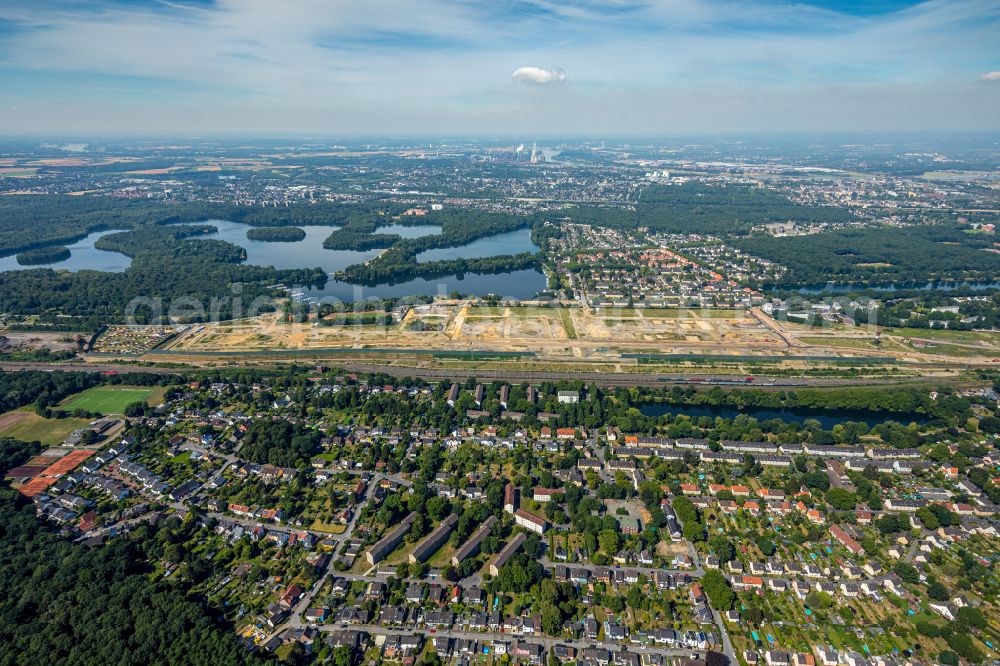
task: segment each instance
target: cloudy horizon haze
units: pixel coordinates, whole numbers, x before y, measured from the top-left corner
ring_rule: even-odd
[[[597,135],[642,136],[708,133],[899,131],[932,130],[1000,130],[1000,2],[985,0],[903,0],[786,2],[774,0],[499,0],[367,0],[361,3],[336,0],[98,0],[6,1],[0,10],[0,133],[11,135],[323,134]]]

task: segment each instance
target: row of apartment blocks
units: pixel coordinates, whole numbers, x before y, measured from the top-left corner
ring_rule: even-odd
[[[424,563],[449,539],[459,519],[458,514],[451,514],[417,545],[409,555],[409,563]],[[412,512],[367,550],[365,555],[369,564],[374,565],[383,560],[398,547],[410,530],[417,514]],[[455,552],[451,559],[452,564],[456,566],[479,551],[483,540],[490,535],[497,522],[496,516],[490,516],[484,521],[473,535]],[[496,575],[503,566],[520,547],[526,538],[524,532],[519,532],[500,552],[490,564],[491,574]],[[538,534],[543,534],[548,525],[546,521],[522,510],[511,510],[516,524]]]
[[[497,521],[496,516],[489,516],[478,529],[455,553],[452,558],[452,562],[453,566],[457,566],[464,560],[477,554],[484,539],[491,534],[493,527]]]
[[[669,460],[681,460],[692,454],[704,463],[716,463],[739,464],[747,453],[737,453],[722,451],[699,450],[661,449],[645,447],[626,447],[616,446],[611,449],[614,454],[621,458],[643,458],[658,457]],[[873,468],[880,472],[908,474],[931,465],[928,461],[905,459],[881,460],[863,457],[846,459],[846,468],[851,471],[861,472],[868,468]],[[787,455],[757,454],[750,454],[763,466],[787,468],[792,465],[792,457]],[[581,468],[592,467],[597,468],[601,466],[599,461],[582,459],[577,466]]]
[[[366,552],[366,558],[369,564],[373,565],[385,559],[399,544],[404,538],[409,531],[417,515],[415,512],[411,512],[394,528],[387,533]]]
[[[422,541],[416,546],[409,556],[410,563],[422,563],[426,561],[447,541],[458,521],[458,515],[452,513],[441,522],[438,527],[434,530]]]
[[[580,401],[580,391],[557,391],[557,402],[565,404],[574,404]],[[454,407],[461,392],[460,384],[452,383],[448,391],[446,397],[448,405]],[[477,384],[473,391],[474,402],[477,408],[481,406],[486,393],[483,384]],[[506,409],[509,401],[510,389],[509,385],[503,385],[499,392],[499,401],[502,408]],[[530,385],[526,390],[526,398],[529,403],[534,404],[538,401],[539,391]]]
[[[502,568],[519,549],[527,538],[523,532],[519,532],[514,536],[512,540],[505,545],[489,565],[489,571],[492,576],[496,577]]]
[[[519,504],[518,500],[519,490],[509,481],[505,487],[504,498],[504,511],[513,515],[516,524],[524,528],[541,535],[548,529],[549,525],[547,521],[524,510],[519,508]]]

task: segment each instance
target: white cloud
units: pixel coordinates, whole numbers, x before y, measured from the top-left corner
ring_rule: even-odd
[[[513,72],[512,77],[515,81],[540,85],[544,85],[565,82],[566,78],[565,72],[561,69],[547,69],[531,66],[525,66],[517,69]]]
[[[991,71],[985,73],[981,75],[980,80],[988,82],[1000,82],[1000,71]]]

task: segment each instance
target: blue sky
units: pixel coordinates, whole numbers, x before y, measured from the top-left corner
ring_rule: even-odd
[[[198,134],[233,133],[349,135],[426,133],[644,135],[716,132],[1000,129],[1000,0],[815,0],[807,2],[768,0],[48,0],[4,0],[0,5],[0,125],[2,133]]]

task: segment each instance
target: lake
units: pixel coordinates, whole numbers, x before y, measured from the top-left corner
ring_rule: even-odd
[[[898,414],[852,410],[773,409],[748,407],[742,408],[708,405],[677,405],[661,402],[645,403],[639,407],[640,412],[647,416],[661,416],[667,414],[681,414],[694,418],[706,416],[713,418],[718,417],[732,419],[741,414],[753,417],[760,421],[779,419],[786,422],[801,424],[808,419],[813,419],[819,422],[825,431],[836,425],[847,421],[862,422],[872,427],[890,420],[905,424],[912,422],[925,423],[930,419],[924,414]]]
[[[501,255],[539,252],[540,248],[531,241],[531,230],[526,228],[514,231],[481,238],[463,246],[433,249],[421,252],[416,255],[417,262],[424,262],[445,260],[483,258]]]
[[[249,241],[246,237],[247,225],[226,221],[210,220],[203,223],[218,227],[219,232],[198,237],[225,240],[247,249],[247,263],[284,269],[319,267],[332,275],[323,289],[298,289],[294,292],[320,301],[350,302],[373,298],[399,298],[415,295],[446,295],[456,290],[463,293],[481,295],[492,293],[518,299],[529,298],[547,287],[544,275],[538,270],[524,270],[495,275],[487,275],[470,273],[463,276],[451,275],[431,280],[418,279],[392,284],[365,286],[334,280],[332,274],[352,264],[368,261],[383,253],[383,249],[360,251],[324,249],[323,242],[336,227],[324,226],[301,226],[307,235],[302,241],[290,242]],[[530,242],[530,230],[525,230],[479,239],[463,247],[429,251],[418,255],[418,259],[429,252],[447,252],[457,256],[477,257],[519,253],[539,249]],[[407,239],[439,233],[441,227],[433,225],[410,226],[394,224],[379,227],[375,233],[395,233]],[[463,254],[467,250],[473,254]]]
[[[307,297],[345,302],[370,298],[401,297],[416,295],[446,295],[454,291],[478,295],[493,293],[501,296],[521,299],[530,298],[547,287],[544,275],[538,270],[520,270],[502,274],[479,274],[451,275],[431,280],[416,279],[398,283],[364,287],[330,279],[323,289],[301,290]],[[336,227],[307,225],[301,227],[306,233],[304,240],[292,242],[269,242],[248,240],[246,235],[251,226],[224,220],[208,220],[196,224],[210,224],[218,230],[195,238],[224,240],[246,249],[248,264],[287,269],[318,267],[332,275],[352,264],[369,261],[382,253],[383,249],[357,251],[324,249],[323,242]],[[98,238],[117,231],[103,231],[91,234],[82,240],[67,246],[72,254],[68,260],[42,266],[23,267],[17,264],[14,256],[0,258],[0,270],[19,270],[42,267],[75,271],[85,269],[119,272],[130,266],[131,258],[116,252],[97,250],[93,244]],[[462,247],[426,251],[417,256],[423,261],[462,257],[475,258],[537,251],[538,247],[531,242],[529,228],[476,240]],[[395,233],[407,239],[440,233],[440,227],[435,225],[393,225],[380,226],[375,233]]]
[[[244,248],[247,253],[247,264],[263,266],[272,266],[279,269],[291,269],[320,267],[327,272],[339,270],[350,264],[364,262],[378,256],[383,250],[377,249],[362,251],[328,250],[323,247],[323,243],[336,227],[307,225],[299,227],[307,234],[303,240],[291,242],[273,242],[249,240],[246,235],[251,226],[224,220],[208,220],[199,224],[215,226],[219,230],[214,233],[195,236],[194,239],[212,239],[226,241]]]
[[[331,274],[353,263],[362,263],[378,256],[384,250],[376,249],[362,251],[340,250],[329,250],[323,247],[323,243],[337,227],[311,225],[299,226],[307,234],[303,240],[291,242],[273,242],[249,240],[246,235],[251,226],[224,220],[209,220],[199,224],[210,224],[219,230],[215,233],[197,236],[196,238],[224,240],[244,248],[247,253],[247,264],[274,267],[280,269],[293,269],[318,267]],[[432,225],[406,226],[400,225],[388,225],[377,228],[376,233],[395,233],[408,238],[439,233],[440,227]]]
[[[323,289],[299,289],[294,292],[313,299],[332,301],[350,302],[373,298],[399,298],[416,295],[445,296],[456,290],[464,294],[483,295],[490,294],[519,299],[528,299],[547,288],[545,276],[539,270],[527,269],[500,274],[488,274],[468,273],[461,276],[449,275],[431,280],[419,278],[396,284],[385,284],[374,286],[362,286],[330,279]]]
[[[76,271],[88,269],[109,272],[123,272],[131,263],[131,258],[118,252],[101,250],[94,248],[95,242],[100,238],[109,234],[118,233],[118,230],[107,230],[92,233],[77,242],[65,245],[71,252],[71,257],[63,261],[41,265],[23,266],[17,263],[15,255],[0,258],[0,271],[17,270],[23,270],[35,268],[46,268]],[[55,246],[60,244],[51,244]]]
[[[423,236],[440,234],[442,227],[435,225],[412,225],[412,226],[397,224],[376,227],[375,234],[396,234],[404,238],[415,238]]]

